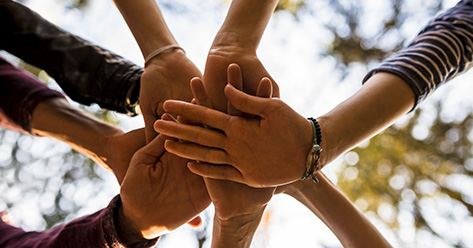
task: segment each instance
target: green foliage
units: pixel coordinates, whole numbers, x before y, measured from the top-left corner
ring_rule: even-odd
[[[365,16],[372,14],[373,10],[368,3],[364,4],[356,1],[347,1],[331,0],[329,3],[329,10],[325,10],[332,12],[332,21],[326,23],[327,30],[330,30],[334,37],[331,43],[327,45],[326,55],[336,57],[341,65],[347,66],[354,62],[367,63],[371,61],[381,61],[390,52],[398,50],[404,46],[406,40],[402,36],[400,30],[406,25],[413,25],[409,18],[425,15],[432,17],[439,11],[442,5],[442,0],[433,0],[422,5],[422,10],[413,10],[408,7],[409,1],[405,0],[390,0],[380,1],[381,5],[387,11],[376,13],[377,20],[367,20],[372,23],[366,23]],[[385,37],[394,37],[387,43]],[[368,31],[364,30],[366,26],[370,26]],[[416,23],[419,25],[425,24],[423,23]]]
[[[466,211],[464,217],[473,216],[473,202],[469,190],[461,186],[458,180],[473,183],[473,169],[471,165],[473,158],[473,145],[470,133],[473,126],[473,114],[469,114],[462,122],[445,123],[438,115],[430,127],[419,124],[421,110],[418,110],[405,127],[399,128],[394,126],[372,138],[367,146],[356,148],[346,156],[345,169],[340,175],[338,184],[351,200],[358,203],[363,210],[374,212],[394,231],[398,229],[403,220],[399,217],[400,213],[407,214],[413,219],[416,230],[427,231],[441,238],[452,245],[461,247],[464,240],[460,237],[453,239],[447,236],[438,225],[439,218],[448,223],[454,228],[458,228],[464,219],[458,217],[453,210],[458,208]],[[435,205],[436,200],[447,202],[453,206],[449,209],[442,209],[438,208],[436,216],[429,215],[429,208]],[[420,140],[415,139],[412,134],[420,131],[428,131],[428,136]],[[392,207],[393,212],[387,215],[383,209],[387,204]]]

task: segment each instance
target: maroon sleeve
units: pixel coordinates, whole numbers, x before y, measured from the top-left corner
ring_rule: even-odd
[[[54,90],[48,88],[45,84],[41,82],[35,77],[31,75],[27,72],[19,69],[12,65],[2,58],[0,56],[0,125],[5,126],[17,130],[22,130],[31,133],[30,121],[32,112],[39,102],[43,101],[48,98],[55,97],[64,97],[62,94]]]
[[[116,196],[107,207],[91,215],[82,217],[65,224],[56,227],[48,231],[40,232],[26,232],[20,228],[14,227],[0,220],[0,247],[9,248],[17,247],[32,248],[40,247],[57,248],[81,248],[85,247],[104,248],[128,248],[120,239],[116,230],[114,222],[115,210],[120,202],[119,196]],[[133,247],[153,247],[156,243],[158,239],[144,240],[138,244],[133,245]]]

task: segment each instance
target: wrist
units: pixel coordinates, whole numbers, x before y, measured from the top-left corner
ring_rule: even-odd
[[[153,60],[161,59],[157,57],[165,57],[168,52],[171,56],[175,56],[175,54],[179,54],[179,52],[175,53],[172,53],[176,50],[180,50],[183,55],[185,55],[185,52],[183,48],[176,44],[173,44],[169,45],[163,46],[149,53],[145,58],[144,66],[146,67],[146,65],[151,63],[152,59]]]
[[[319,168],[322,169],[326,165],[331,162],[335,159],[341,154],[347,150],[344,144],[344,137],[347,137],[342,134],[343,130],[337,130],[335,122],[331,120],[330,114],[326,114],[317,118],[323,137],[323,141],[321,144],[321,150],[319,164]]]
[[[117,232],[121,240],[126,244],[130,246],[133,244],[137,243],[144,240],[144,238],[141,234],[141,231],[125,216],[123,206],[120,204],[117,209],[115,215],[116,224]]]
[[[250,40],[247,36],[236,31],[228,31],[220,30],[215,37],[210,50],[210,53],[221,53],[225,55],[230,54],[247,54],[256,56],[256,52],[257,48],[259,42],[255,42]]]
[[[264,212],[264,208],[263,210],[254,213],[237,216],[230,218],[226,219],[222,219],[215,215],[214,218],[214,225],[213,232],[212,247],[248,247],[250,246],[254,235],[258,227]]]
[[[168,49],[164,51],[157,56],[155,56],[146,61],[146,68],[150,67],[154,67],[160,69],[165,70],[168,65],[176,63],[175,61],[182,60],[182,59],[189,60],[186,55],[185,51],[181,48],[181,49],[174,48],[172,49]],[[154,51],[152,51],[147,55],[149,55]]]
[[[233,39],[233,42],[241,47],[255,51],[257,48],[271,16],[275,9],[278,2],[277,0],[261,0],[257,1],[249,0],[240,0],[238,1],[232,1],[230,8],[224,22],[221,27],[216,38],[216,41],[223,39],[221,38],[229,39],[227,38]]]

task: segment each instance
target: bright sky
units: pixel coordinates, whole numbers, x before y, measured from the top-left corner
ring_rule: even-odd
[[[348,76],[343,83],[338,82],[341,77],[332,69],[335,62],[332,58],[321,59],[318,54],[330,37],[312,15],[303,12],[298,21],[286,13],[280,13],[273,17],[261,42],[258,55],[280,86],[283,100],[304,116],[318,116],[326,112],[356,91],[366,71],[365,66],[353,65]],[[128,28],[111,0],[99,1],[90,1],[87,11],[65,10],[54,0],[28,0],[26,4],[49,20],[63,28],[111,50],[139,64],[143,64],[143,58]],[[303,206],[288,196],[275,196],[268,208],[269,222],[262,226],[253,243],[253,247],[340,247],[339,242],[327,228]],[[187,54],[202,71],[204,67],[206,55],[214,36],[223,20],[228,6],[223,4],[221,0],[188,1],[184,0],[157,0],[162,6],[172,5],[180,7],[178,11],[172,11],[163,7],[163,12],[170,28],[181,46],[185,48]],[[441,94],[447,96],[454,116],[459,113],[458,108],[471,108],[471,101],[465,101],[470,97],[462,92],[473,92],[470,84],[459,82],[456,89],[446,87]],[[194,235],[188,227],[182,227],[161,241],[159,247],[196,247]],[[110,191],[95,199],[85,210],[77,214],[78,216],[91,213],[106,205],[113,195],[119,191],[112,176],[108,175]],[[129,130],[144,126],[139,116],[133,119],[121,117],[123,129]],[[413,36],[430,17],[426,18],[406,32]],[[335,180],[336,162],[323,171]],[[380,225],[381,232],[392,242],[391,233]],[[424,247],[446,247],[436,242],[435,246],[427,239]],[[382,4],[373,4],[379,1],[365,1],[379,9],[383,8]],[[417,238],[409,235],[407,230],[406,241]],[[314,1],[313,5],[324,6],[320,1]],[[83,197],[91,197],[84,190]],[[367,24],[365,32],[372,28]],[[211,208],[207,215],[213,216]],[[85,189],[93,186],[86,183]],[[17,210],[13,215],[18,214],[23,211]]]

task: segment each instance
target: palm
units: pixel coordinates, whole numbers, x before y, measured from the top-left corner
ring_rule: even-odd
[[[164,113],[162,106],[165,100],[172,99],[177,99],[187,101],[192,100],[192,94],[189,85],[189,81],[194,77],[202,75],[194,64],[181,52],[178,51],[171,54],[164,54],[149,63],[144,72],[141,78],[140,99],[140,107],[145,121],[146,137],[147,143],[158,134],[153,129],[153,123]]]
[[[236,63],[241,67],[243,83],[245,81],[243,91],[249,93],[247,94],[255,95],[261,78],[266,77],[272,79],[270,75],[256,56],[256,55],[241,53],[216,53],[209,53],[206,63],[203,80],[208,95],[211,96],[211,103],[215,109],[226,112],[226,107],[227,100],[224,95],[224,88],[227,83],[227,67],[232,63]],[[273,82],[273,88],[272,97],[279,97],[279,89],[274,80],[270,80]]]
[[[206,208],[210,203],[210,201],[202,178],[190,172],[186,166],[187,160],[181,158],[166,152],[160,157],[156,155],[156,149],[142,149],[133,156],[131,163],[120,190],[124,208],[130,216],[127,217],[134,220],[139,229],[143,231],[148,238],[152,238],[174,229],[187,222],[193,218]]]

